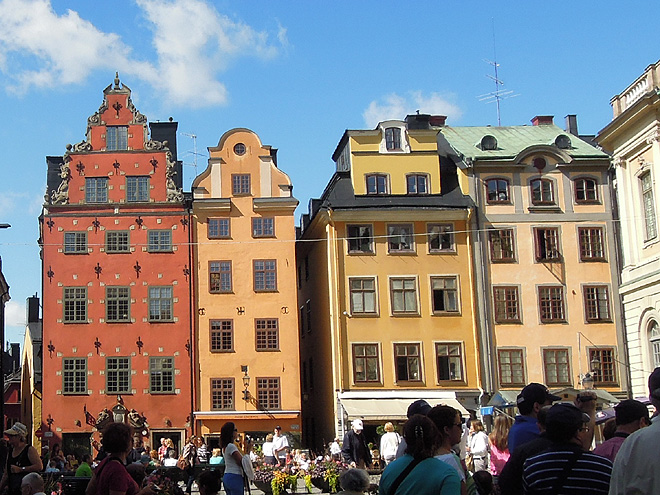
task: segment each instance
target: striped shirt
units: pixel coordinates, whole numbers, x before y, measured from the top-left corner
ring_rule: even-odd
[[[559,444],[525,461],[523,471],[523,490],[525,494],[579,495],[608,494],[612,468],[612,463],[608,459],[582,450],[580,446],[573,444]],[[571,460],[575,460],[566,477],[561,487],[557,486],[560,482],[565,470]]]

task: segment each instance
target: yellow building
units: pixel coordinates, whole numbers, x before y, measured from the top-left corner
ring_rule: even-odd
[[[209,148],[210,157],[207,169],[194,180],[192,187],[194,224],[192,228],[196,271],[195,291],[196,337],[194,341],[197,356],[195,431],[211,437],[209,443],[213,445],[223,423],[233,420],[241,432],[247,432],[259,438],[278,425],[295,437],[300,435],[300,386],[295,267],[295,236],[294,211],[298,202],[292,195],[292,186],[289,177],[277,167],[276,149],[263,145],[255,133],[246,129],[233,129],[222,136],[217,147]]]
[[[602,390],[617,393],[628,389],[618,287],[615,229],[611,207],[611,184],[608,155],[574,135],[554,125],[550,116],[533,118],[533,126],[489,127],[443,127],[440,135],[442,154],[453,161],[468,181],[470,194],[478,206],[477,227],[479,231],[477,263],[480,267],[478,292],[486,296],[478,299],[484,315],[484,332],[491,336],[491,347],[483,356],[491,356],[492,391],[485,386],[487,392],[501,391],[499,400],[512,402],[526,383],[541,382],[556,390],[564,389],[569,397],[576,388],[590,387],[594,382],[604,402],[614,399]],[[568,122],[577,135],[575,116],[568,116]]]
[[[439,159],[436,139],[441,119],[417,114],[402,121],[381,122],[374,130],[349,130],[344,133],[333,156],[337,168],[320,199],[310,201],[310,212],[302,217],[297,246],[303,409],[303,444],[318,449],[347,430],[352,419],[363,418],[368,440],[376,440],[375,427],[387,421],[403,422],[409,403],[422,397],[431,404],[446,403],[462,410],[479,408],[478,332],[474,309],[470,228],[471,200],[462,193],[454,164]]]

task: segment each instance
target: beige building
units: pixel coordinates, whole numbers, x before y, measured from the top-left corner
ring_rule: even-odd
[[[599,132],[597,139],[600,145],[612,154],[612,161],[616,176],[616,188],[618,204],[622,259],[621,292],[629,357],[633,397],[647,396],[647,378],[655,367],[660,366],[660,238],[658,234],[657,203],[660,192],[658,177],[660,170],[660,95],[657,90],[660,85],[660,61],[645,68],[644,72],[619,94],[612,96],[613,120]]]
[[[248,432],[260,438],[278,424],[297,437],[300,433],[300,385],[295,267],[295,238],[294,211],[298,202],[292,195],[290,178],[278,168],[276,150],[261,143],[257,135],[248,129],[234,129],[224,134],[216,147],[209,148],[210,157],[207,169],[192,183],[194,264],[197,275],[194,289],[197,366],[195,370],[196,392],[195,431],[211,437],[217,436],[223,423],[233,420],[241,432]]]

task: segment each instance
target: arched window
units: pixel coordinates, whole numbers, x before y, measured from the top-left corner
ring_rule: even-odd
[[[648,325],[649,341],[649,346],[651,354],[651,358],[654,368],[660,366],[660,326],[657,321],[651,320]]]
[[[489,204],[498,203],[510,203],[509,186],[508,180],[500,178],[486,179],[486,187],[487,201]]]

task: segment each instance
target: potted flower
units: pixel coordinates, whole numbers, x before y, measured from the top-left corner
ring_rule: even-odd
[[[341,473],[349,468],[345,463],[334,461],[318,461],[311,465],[309,471],[312,484],[325,493],[336,493],[339,489],[339,477]]]

